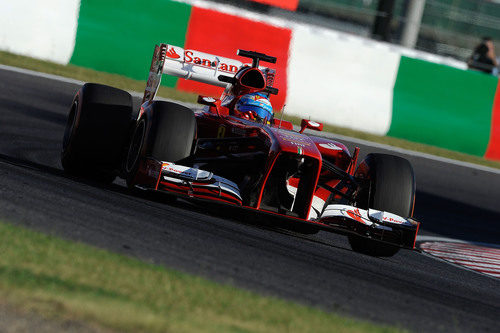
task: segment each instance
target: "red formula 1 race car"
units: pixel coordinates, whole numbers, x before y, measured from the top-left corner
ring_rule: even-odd
[[[251,64],[165,44],[161,44],[155,48],[146,89],[140,110],[133,112],[131,94],[113,87],[87,83],[78,91],[71,106],[63,141],[62,162],[65,171],[71,174],[111,182],[117,176],[124,178],[129,187],[149,191],[156,191],[227,204],[247,211],[284,221],[283,225],[297,231],[312,233],[323,230],[346,234],[354,251],[376,256],[392,256],[401,248],[413,249],[420,223],[412,219],[415,191],[414,173],[409,161],[396,156],[381,154],[370,154],[357,166],[358,147],[351,154],[343,144],[329,139],[301,134],[306,128],[321,130],[323,125],[303,119],[300,132],[294,131],[291,123],[274,118],[267,97],[278,92],[273,86],[275,70],[260,66],[260,62],[276,63],[276,58],[261,53],[239,50],[238,55],[251,59]],[[200,110],[194,111],[182,105],[154,99],[163,73],[225,87],[221,99],[199,96]],[[248,97],[257,109],[238,107]],[[267,108],[268,114],[258,111]]]

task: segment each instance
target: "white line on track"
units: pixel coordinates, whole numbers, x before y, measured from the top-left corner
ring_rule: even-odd
[[[410,156],[418,157],[430,160],[464,167],[497,174],[500,174],[500,169],[493,168],[446,158],[409,150],[384,144],[377,143],[338,134],[328,133],[323,133],[324,136],[331,137],[342,140],[350,141],[356,144],[360,144],[403,154]],[[78,80],[51,74],[44,73],[26,69],[10,66],[0,64],[0,70],[5,70],[48,79],[74,84],[83,85],[85,82]],[[133,91],[129,91],[133,97],[142,97],[144,93]],[[187,103],[181,103],[191,108],[197,104]],[[171,101],[171,99],[161,98],[157,99]]]
[[[4,70],[33,76],[40,77],[53,80],[75,84],[83,85],[85,82],[78,80],[51,74],[44,73],[31,70],[27,69],[0,64],[0,70]]]

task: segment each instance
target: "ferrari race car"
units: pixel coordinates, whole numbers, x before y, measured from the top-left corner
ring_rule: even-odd
[[[64,135],[61,158],[65,173],[111,183],[117,176],[124,178],[129,188],[168,193],[183,197],[227,204],[247,212],[280,220],[285,228],[305,233],[314,233],[321,230],[347,234],[352,250],[374,256],[392,256],[401,248],[414,248],[419,225],[412,217],[414,204],[415,186],[413,169],[408,161],[400,157],[383,154],[369,154],[357,165],[359,147],[352,154],[342,143],[328,139],[303,134],[304,129],[321,130],[322,124],[303,119],[300,131],[294,131],[292,123],[272,117],[261,118],[254,114],[237,112],[235,106],[243,95],[256,92],[268,96],[279,92],[273,85],[276,73],[273,69],[261,66],[259,62],[276,63],[276,58],[252,51],[238,50],[237,55],[251,59],[251,64],[166,44],[160,44],[155,47],[149,75],[140,110],[133,110],[131,94],[113,87],[90,83],[83,85],[72,102]],[[173,102],[154,100],[163,73],[226,88],[220,99],[199,96],[200,109],[194,110]]]

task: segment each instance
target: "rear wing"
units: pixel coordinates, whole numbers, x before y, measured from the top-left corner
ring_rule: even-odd
[[[176,46],[163,43],[155,46],[147,83],[142,103],[150,101],[155,97],[161,81],[162,74],[166,74],[189,80],[192,80],[225,88],[230,83],[224,82],[219,80],[219,75],[234,76],[240,68],[246,65],[237,60],[214,55],[194,50],[186,49]],[[259,67],[266,79],[266,84],[269,88],[273,86],[276,70],[264,67]]]

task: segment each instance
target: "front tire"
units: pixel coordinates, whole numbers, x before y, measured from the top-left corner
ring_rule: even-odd
[[[181,105],[169,102],[156,101],[148,108],[152,108],[143,115],[137,124],[133,135],[130,144],[124,167],[128,186],[133,188],[136,183],[136,176],[146,158],[152,158],[158,161],[166,161],[175,163],[190,156],[192,152],[193,145],[196,135],[196,120],[193,111]]]
[[[383,211],[390,212],[403,217],[411,217],[413,213],[413,208],[415,193],[415,182],[413,169],[410,163],[405,159],[397,156],[384,154],[368,154],[363,163],[368,170],[368,174],[363,176],[370,178],[371,182],[370,189],[368,195],[368,207]],[[348,237],[351,247],[354,251],[373,256],[384,257],[389,257],[394,255],[399,251],[399,247],[389,244],[355,235],[349,235]]]

